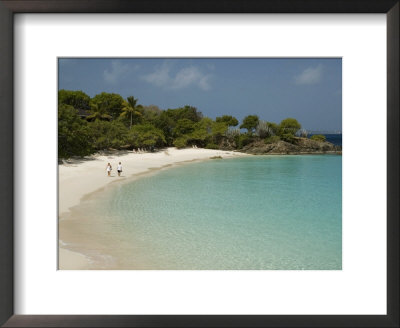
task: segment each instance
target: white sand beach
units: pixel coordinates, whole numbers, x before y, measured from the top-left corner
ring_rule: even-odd
[[[82,159],[72,159],[59,164],[59,234],[60,238],[59,245],[59,269],[88,269],[92,268],[84,255],[69,249],[63,239],[74,234],[73,228],[80,222],[75,218],[75,223],[65,224],[72,219],[68,217],[71,208],[78,205],[84,196],[99,190],[107,186],[111,183],[115,183],[139,176],[154,169],[160,169],[167,166],[192,161],[201,160],[205,160],[215,156],[220,156],[224,158],[243,156],[250,156],[245,154],[231,151],[227,151],[191,148],[179,150],[175,148],[169,148],[158,152],[150,153],[135,153],[131,151],[119,152],[111,152],[105,155],[98,154]],[[111,163],[112,167],[111,177],[107,176],[106,168],[107,163]],[[120,161],[122,164],[123,171],[120,178],[117,173],[117,166]]]

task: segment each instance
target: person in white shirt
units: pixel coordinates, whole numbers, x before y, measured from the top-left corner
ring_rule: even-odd
[[[108,176],[110,176],[112,168],[110,163],[108,163],[106,168]]]
[[[122,171],[122,165],[120,161],[117,167],[118,176],[120,176],[120,175]]]

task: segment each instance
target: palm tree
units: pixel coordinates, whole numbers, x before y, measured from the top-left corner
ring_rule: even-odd
[[[133,116],[138,116],[138,117],[142,116],[142,114],[139,110],[144,107],[141,105],[137,105],[137,103],[138,99],[133,97],[134,96],[129,96],[124,104],[123,108],[122,109],[121,117],[124,117],[128,115],[130,116],[130,129],[131,129],[133,121]]]
[[[109,120],[112,118],[111,115],[107,114],[105,110],[100,106],[96,103],[92,102],[90,105],[90,111],[91,115],[87,116],[87,119],[94,119],[95,121],[104,119]]]

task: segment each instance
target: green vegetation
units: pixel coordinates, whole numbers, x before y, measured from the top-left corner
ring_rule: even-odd
[[[91,100],[93,104],[95,104],[100,108],[110,115],[112,119],[114,119],[118,118],[122,111],[122,109],[124,105],[124,99],[119,95],[114,93],[110,93],[102,92],[103,93],[97,95],[92,99]]]
[[[227,124],[228,126],[232,126],[233,127],[238,125],[239,123],[237,119],[236,118],[229,115],[224,115],[221,117],[216,117],[216,122],[219,123],[223,122]]]
[[[279,126],[280,134],[282,135],[286,134],[290,135],[294,135],[301,129],[301,125],[300,124],[296,119],[292,118],[288,118],[281,121],[281,122]]]
[[[118,94],[102,92],[92,98],[81,91],[60,90],[58,98],[58,152],[59,158],[67,158],[73,156],[85,156],[100,150],[111,149],[128,149],[139,148],[151,150],[172,146],[182,148],[195,146],[201,148],[238,150],[256,141],[264,140],[265,143],[275,143],[281,140],[293,143],[296,139],[295,135],[304,135],[300,124],[295,118],[287,118],[278,124],[261,120],[257,115],[249,115],[244,118],[238,129],[239,121],[231,115],[223,115],[213,120],[209,117],[205,117],[193,106],[187,106],[171,109],[162,110],[154,105],[144,106],[140,104],[138,99],[131,95],[125,99]],[[315,140],[324,140],[325,136],[311,136]]]
[[[267,124],[272,133],[272,135],[279,135],[280,131],[280,126],[278,124],[271,122],[267,122]]]
[[[90,115],[86,117],[89,120],[97,121],[102,120],[111,120],[112,118],[112,116],[108,114],[104,106],[100,104],[93,102],[91,102],[89,111]]]
[[[81,156],[89,155],[93,151],[92,144],[93,140],[89,131],[89,127],[87,122],[78,116],[78,111],[73,107],[71,105],[61,104],[58,109],[58,154],[60,158],[70,157],[74,155]]]
[[[264,141],[266,144],[270,144],[275,143],[281,140],[282,139],[278,136],[276,135],[272,135],[274,136],[271,136],[265,139]]]
[[[133,145],[135,148],[139,148],[143,147],[147,148],[150,147],[151,149],[155,147],[162,147],[165,143],[165,138],[163,132],[159,129],[148,123],[134,125],[128,133],[126,141],[129,145]]]
[[[254,132],[259,122],[259,119],[257,115],[248,115],[243,119],[243,123],[240,126],[241,130],[243,128],[248,130],[248,134],[249,132],[250,134]]]
[[[284,133],[280,135],[280,138],[284,141],[291,143],[293,143],[295,139],[295,136],[293,134],[289,133]]]
[[[324,135],[318,134],[320,135],[313,135],[309,138],[312,140],[319,141],[326,141],[326,137]]]
[[[208,149],[217,149],[219,148],[217,144],[212,143],[208,143],[210,144],[207,144],[205,148]]]
[[[88,124],[93,146],[95,150],[109,149],[110,148],[117,149],[122,147],[126,138],[128,132],[126,127],[119,121],[112,121],[96,120]]]
[[[130,97],[127,97],[127,101],[123,103],[122,112],[120,115],[122,117],[128,117],[130,118],[130,122],[129,129],[133,128],[132,127],[133,121],[134,123],[133,118],[135,118],[135,122],[140,122],[140,120],[143,115],[140,111],[140,109],[144,108],[140,105],[137,105],[137,103],[138,99],[136,99],[132,96],[128,96]]]
[[[90,108],[90,97],[81,91],[74,91],[60,90],[58,94],[58,105],[62,104],[69,105],[77,109],[89,110]]]

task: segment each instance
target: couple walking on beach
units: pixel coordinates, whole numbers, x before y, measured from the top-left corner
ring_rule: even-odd
[[[107,173],[110,178],[111,175],[112,167],[110,163],[108,163],[106,169]],[[118,175],[119,177],[122,171],[122,165],[120,161],[117,167],[117,168]]]

